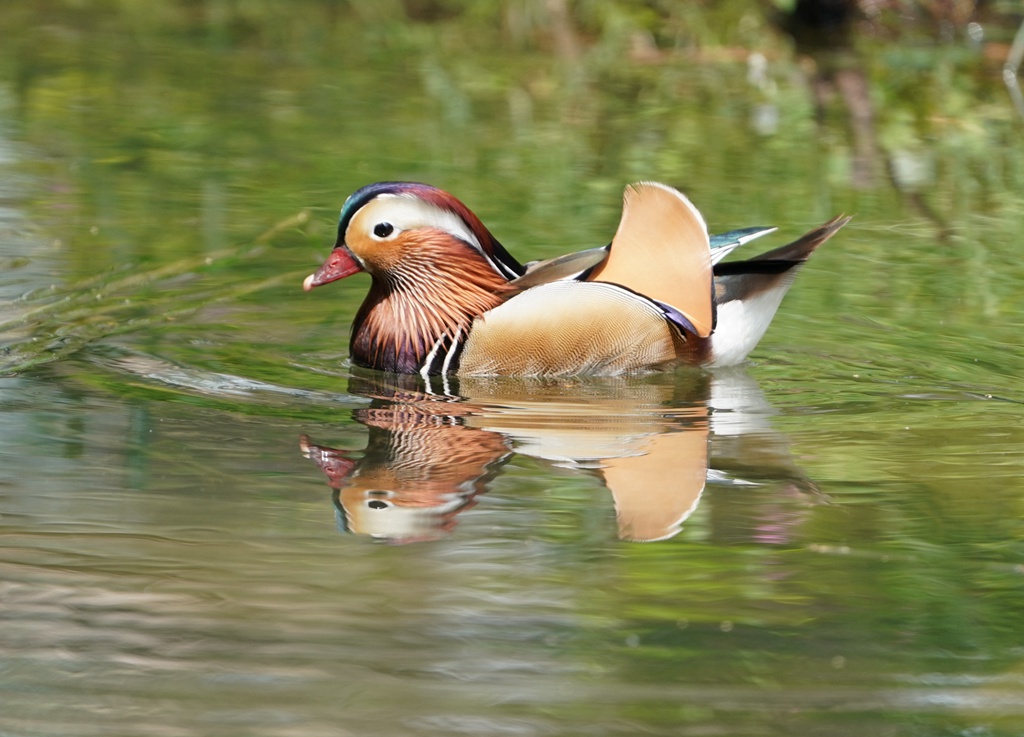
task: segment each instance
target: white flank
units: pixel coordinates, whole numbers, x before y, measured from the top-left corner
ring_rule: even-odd
[[[710,366],[717,367],[731,366],[741,363],[756,346],[767,330],[797,270],[793,268],[788,278],[764,293],[752,296],[744,301],[734,300],[717,306],[717,325],[712,337],[712,361]]]

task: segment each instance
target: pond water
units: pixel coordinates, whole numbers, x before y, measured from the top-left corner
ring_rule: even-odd
[[[0,18],[0,478],[0,735],[1024,735],[1024,264],[1024,119],[1000,76],[1020,15],[997,2],[982,25],[857,25],[854,47],[812,58],[745,2],[645,12],[626,2],[564,18],[561,3],[315,4],[124,2],[11,4]],[[349,325],[369,283],[359,276],[305,295],[300,284],[330,250],[339,205],[358,186],[385,178],[427,180],[460,196],[522,261],[607,243],[617,223],[622,186],[638,179],[664,180],[688,192],[715,230],[776,224],[776,245],[843,211],[856,217],[807,264],[749,365],[734,370],[564,381],[462,380],[432,393],[417,380],[354,369],[346,362]]]

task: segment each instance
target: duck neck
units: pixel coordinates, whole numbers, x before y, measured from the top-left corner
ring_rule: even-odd
[[[455,350],[467,334],[473,319],[502,302],[508,281],[493,271],[480,256],[415,265],[410,263],[403,272],[393,272],[383,276],[374,275],[370,291],[355,318],[350,346],[352,358],[356,364],[380,370],[401,373],[419,373],[439,350]],[[428,373],[439,373],[440,361],[437,366],[427,366]]]

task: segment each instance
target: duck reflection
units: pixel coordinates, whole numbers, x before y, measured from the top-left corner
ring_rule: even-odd
[[[599,478],[612,494],[620,539],[647,542],[673,538],[697,507],[708,479],[747,487],[767,478],[784,479],[797,492],[815,494],[816,488],[791,461],[785,439],[769,428],[770,406],[751,376],[741,370],[710,374],[691,372],[579,380],[536,380],[517,378],[464,378],[437,394],[418,377],[377,373],[353,376],[348,391],[371,399],[371,405],[353,411],[354,419],[369,429],[366,447],[359,451],[326,447],[303,435],[300,450],[322,470],[333,490],[340,528],[396,543],[435,539],[453,530],[457,514],[472,507],[513,454],[525,455]],[[732,468],[754,472],[757,482],[733,477]],[[709,467],[712,445],[723,448],[714,470]]]
[[[349,390],[374,399],[370,407],[354,410],[354,418],[370,429],[366,447],[359,453],[316,445],[305,435],[300,439],[301,451],[321,468],[332,488],[341,528],[387,540],[407,542],[434,538],[451,530],[456,514],[475,505],[474,498],[484,490],[510,451],[503,435],[465,425],[467,413],[461,404],[392,385],[353,381]]]

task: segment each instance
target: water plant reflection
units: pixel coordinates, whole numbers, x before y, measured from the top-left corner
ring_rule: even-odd
[[[351,380],[349,391],[372,399],[370,406],[353,410],[354,419],[369,429],[366,447],[358,451],[323,446],[303,434],[300,450],[322,470],[332,488],[340,529],[394,542],[412,542],[439,538],[454,530],[457,515],[475,505],[508,460],[518,453],[600,479],[613,497],[620,539],[647,543],[674,537],[697,507],[709,479],[722,484],[753,486],[765,480],[779,480],[813,500],[821,499],[816,487],[793,463],[784,437],[770,427],[771,407],[750,374],[738,369],[713,375],[689,372],[584,380],[536,380],[516,378],[467,378],[437,395],[417,377],[365,372]],[[799,522],[790,517],[763,521],[774,542],[787,538],[785,527]]]

